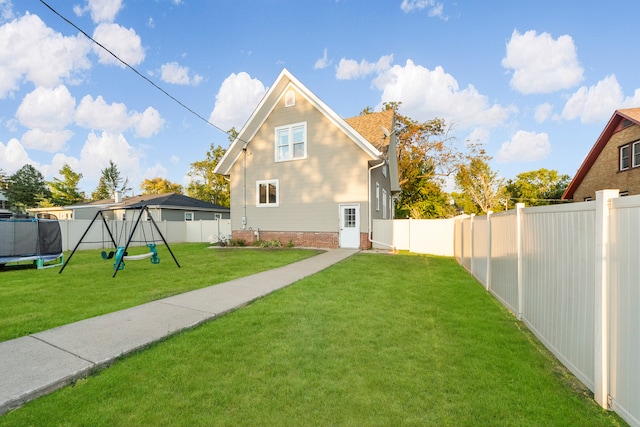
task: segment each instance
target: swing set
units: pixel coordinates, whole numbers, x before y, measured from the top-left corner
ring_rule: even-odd
[[[150,259],[151,264],[160,264],[160,259],[156,247],[156,242],[162,241],[167,248],[178,268],[181,268],[172,251],[159,228],[151,215],[147,206],[142,206],[125,208],[128,210],[140,210],[137,218],[131,228],[124,246],[121,243],[126,235],[126,222],[125,220],[118,234],[116,222],[115,233],[111,229],[104,214],[105,210],[99,210],[94,217],[66,261],[58,273],[62,273],[66,266],[70,261],[78,248],[83,243],[99,243],[93,242],[83,241],[96,222],[100,218],[102,222],[102,239],[101,243],[110,242],[113,246],[114,250],[107,252],[103,250],[101,255],[104,260],[114,260],[113,266],[114,270],[112,277],[115,277],[118,271],[123,270],[125,266],[125,261],[132,261]],[[129,255],[128,250],[131,243],[145,243],[149,251],[145,253],[137,255]],[[145,212],[151,224],[151,239],[147,239],[144,224],[140,225],[141,219]],[[139,226],[144,240],[134,240],[135,234]],[[155,228],[161,240],[156,239],[154,233]],[[106,230],[109,240],[105,240],[104,231]],[[115,240],[114,234],[118,235],[118,241]]]

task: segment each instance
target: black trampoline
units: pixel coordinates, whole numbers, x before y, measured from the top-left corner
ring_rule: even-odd
[[[63,261],[62,240],[60,226],[56,217],[42,218],[17,218],[0,218],[0,266],[11,263],[19,263],[31,261],[39,269],[61,265]],[[53,261],[57,263],[49,264]]]

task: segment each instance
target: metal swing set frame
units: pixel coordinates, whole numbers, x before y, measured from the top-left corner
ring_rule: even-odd
[[[103,229],[107,231],[109,238],[115,249],[107,255],[105,251],[102,252],[103,259],[110,259],[115,258],[114,264],[114,271],[112,277],[116,276],[117,272],[123,269],[125,260],[140,260],[150,258],[151,264],[157,264],[160,262],[155,245],[155,238],[150,244],[146,239],[146,235],[143,227],[142,229],[149,252],[139,255],[128,255],[127,250],[132,242],[137,228],[144,213],[147,212],[147,217],[153,227],[151,231],[156,230],[162,241],[167,248],[178,268],[181,267],[171,249],[169,245],[149,211],[147,205],[125,208],[128,210],[139,210],[139,214],[130,232],[125,245],[120,247],[117,243],[105,217],[104,210],[99,210],[94,217],[69,256],[60,269],[59,274],[62,273],[66,266],[71,260],[74,254],[98,219],[102,220]],[[104,236],[102,242],[105,243]]]

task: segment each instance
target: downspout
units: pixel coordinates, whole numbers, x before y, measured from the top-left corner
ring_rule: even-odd
[[[246,230],[247,220],[247,200],[246,179],[247,173],[246,168],[247,170],[246,162],[247,162],[246,158],[247,154],[247,143],[245,143],[242,148],[243,154],[243,216],[241,220],[242,230]]]
[[[371,186],[372,170],[380,167],[386,164],[386,161],[383,159],[381,163],[371,166],[368,170],[368,214],[369,224],[367,236],[370,243],[389,247],[393,250],[396,250],[394,246],[382,242],[374,241],[372,238],[372,227],[373,221],[371,213],[371,203],[372,205],[371,196]]]

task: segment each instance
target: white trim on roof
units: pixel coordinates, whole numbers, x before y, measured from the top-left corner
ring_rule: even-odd
[[[276,106],[289,89],[294,88],[337,127],[343,132],[367,154],[373,160],[381,157],[382,153],[369,142],[298,80],[285,68],[281,72],[274,83],[269,89],[249,118],[216,167],[213,173],[228,175],[231,168],[240,156],[246,143],[250,142]]]

